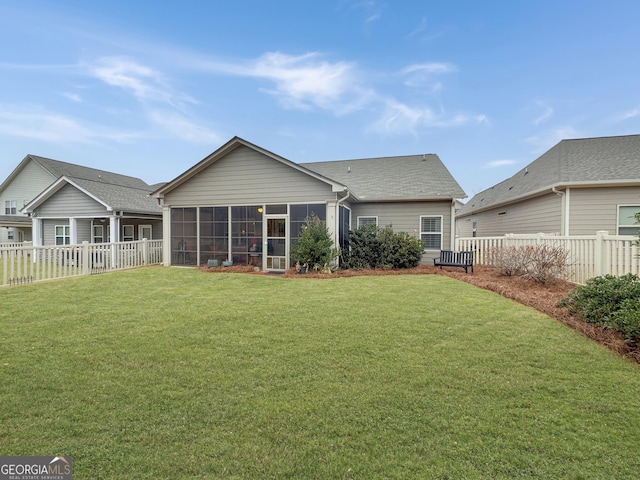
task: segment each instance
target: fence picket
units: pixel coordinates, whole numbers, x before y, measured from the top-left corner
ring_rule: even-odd
[[[30,241],[23,244],[0,244],[0,258],[2,277],[2,285],[11,285],[19,283],[28,283],[59,278],[102,273],[109,271],[162,263],[162,240],[144,240],[128,242],[93,244],[86,242],[80,245],[48,246],[33,246]]]
[[[632,236],[610,235],[605,231],[598,231],[595,235],[575,236],[561,236],[554,234],[509,234],[498,237],[474,237],[456,238],[455,250],[475,251],[475,264],[488,264],[488,252],[493,248],[507,246],[522,246],[546,244],[554,247],[558,246],[562,247],[569,252],[570,264],[568,270],[568,279],[574,283],[583,284],[590,278],[601,275],[609,274],[619,276],[628,273],[640,275],[640,261],[637,244],[639,239]]]

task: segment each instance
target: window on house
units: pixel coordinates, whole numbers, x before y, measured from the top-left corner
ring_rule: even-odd
[[[5,214],[8,215],[13,215],[17,214],[17,201],[15,200],[6,200],[5,203]]]
[[[55,245],[66,245],[70,244],[70,225],[55,225]]]
[[[636,219],[635,215],[640,212],[640,206],[618,206],[618,235],[629,235],[638,236],[640,233],[640,224]]]
[[[378,225],[378,217],[376,216],[358,216],[357,219],[357,227],[358,229],[364,226],[369,224],[373,224]]]
[[[139,233],[138,237],[141,241],[143,239],[152,240],[152,226],[150,225],[139,225],[138,229]]]
[[[122,237],[122,241],[125,242],[135,241],[134,232],[134,226],[132,225],[123,225]]]
[[[93,234],[92,238],[93,243],[103,243],[104,241],[104,226],[102,225],[94,225],[93,228]]]
[[[441,250],[442,246],[442,216],[420,216],[420,236],[425,250]]]
[[[15,237],[14,236],[14,230],[13,228],[9,228],[7,232],[7,238],[9,241],[13,241]]]

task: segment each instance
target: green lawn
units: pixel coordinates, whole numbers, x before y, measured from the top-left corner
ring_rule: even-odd
[[[287,478],[297,479],[488,478],[636,478],[640,469],[640,369],[548,317],[491,293],[443,276],[422,275],[338,278],[325,280],[258,275],[205,273],[192,269],[152,267],[108,274],[0,289],[0,455],[73,455],[74,479]]]

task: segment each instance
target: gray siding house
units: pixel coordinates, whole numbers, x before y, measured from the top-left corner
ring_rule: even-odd
[[[457,234],[461,237],[476,237],[499,236],[510,233],[520,234],[553,233],[564,235],[593,235],[596,231],[605,230],[611,234],[628,235],[638,235],[640,227],[635,221],[634,214],[640,211],[640,135],[621,136],[563,140],[510,178],[476,195],[460,208],[456,217]]]
[[[32,221],[22,210],[27,204],[55,180],[61,176],[55,164],[43,158],[28,154],[3,182],[0,186],[0,208],[4,208],[0,213],[0,243],[32,241]]]
[[[139,240],[143,238],[152,239],[162,239],[162,211],[150,194],[155,189],[140,179],[114,173],[30,155],[27,158],[30,163],[38,165],[55,177],[53,182],[49,181],[46,187],[41,189],[21,210],[22,214],[27,215],[31,226],[33,245],[53,245],[76,244],[84,242],[97,243]]]
[[[209,260],[231,261],[235,264],[256,266],[268,271],[283,271],[290,268],[290,252],[307,217],[313,214],[325,222],[337,246],[344,246],[350,228],[374,222],[381,226],[392,225],[395,231],[404,231],[421,237],[425,246],[425,259],[437,256],[440,249],[452,248],[455,201],[466,196],[436,154],[297,164],[238,137],[234,138],[188,170],[154,192],[163,210],[164,226],[164,264],[169,265],[207,265]]]

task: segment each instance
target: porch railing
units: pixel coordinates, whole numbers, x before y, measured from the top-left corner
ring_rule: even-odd
[[[583,284],[590,278],[607,274],[618,276],[628,273],[640,274],[640,251],[637,244],[638,238],[631,236],[610,235],[605,231],[598,231],[595,235],[577,236],[562,236],[551,234],[521,235],[511,234],[498,237],[488,237],[456,238],[456,250],[470,250],[475,252],[475,264],[488,264],[490,250],[495,247],[520,246],[546,244],[551,246],[564,248],[569,253],[568,280],[575,283]]]
[[[2,281],[1,285],[14,285],[75,276],[96,274],[111,271],[162,263],[162,240],[148,240],[144,239],[139,241],[91,244],[87,242],[76,245],[46,246],[38,246],[18,244],[0,244],[0,273]]]

